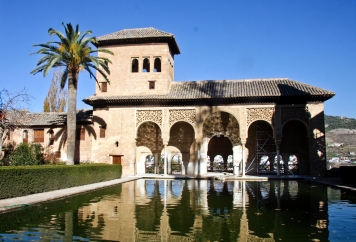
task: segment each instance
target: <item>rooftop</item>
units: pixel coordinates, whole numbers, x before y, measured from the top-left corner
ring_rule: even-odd
[[[147,28],[124,29],[116,32],[101,36],[96,38],[98,42],[97,46],[103,46],[119,44],[132,44],[153,43],[168,43],[170,47],[173,54],[180,54],[180,50],[173,34],[159,30],[152,27]]]
[[[51,112],[35,113],[31,113],[27,111],[10,111],[7,116],[8,120],[12,123],[17,123],[23,126],[61,126],[66,125],[67,117],[67,112]],[[92,122],[92,110],[77,110],[77,123]]]
[[[100,105],[108,106],[113,105],[128,105],[131,103],[137,105],[157,105],[170,104],[174,105],[181,104],[194,105],[215,103],[226,104],[251,103],[279,102],[290,103],[301,103],[311,101],[325,101],[334,96],[334,92],[285,78],[275,78],[273,79],[222,80],[213,81],[211,80],[201,81],[179,82],[172,82],[168,94],[164,95],[146,95],[126,96],[122,95],[118,96],[91,96],[83,100],[86,103],[93,106]]]

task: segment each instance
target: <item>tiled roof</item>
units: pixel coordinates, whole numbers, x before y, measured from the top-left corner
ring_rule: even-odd
[[[174,35],[170,33],[155,29],[156,28],[150,27],[148,28],[124,29],[113,33],[98,37],[97,38],[98,41],[106,40],[121,39],[133,39],[142,38],[163,37],[174,37]]]
[[[152,27],[144,28],[126,29],[98,37],[96,38],[98,42],[97,46],[100,46],[114,44],[122,44],[155,43],[168,43],[172,50],[173,54],[180,54],[180,51],[174,36],[173,34],[156,29]]]
[[[292,98],[296,101],[296,98],[302,98],[307,101],[324,101],[335,95],[335,93],[313,86],[284,78],[279,78],[277,79],[260,79],[238,80],[201,81],[181,82],[172,82],[168,95],[152,95],[130,96],[91,96],[83,100],[87,104],[95,106],[97,104],[115,104],[131,102],[136,103],[141,100],[158,102],[161,100],[172,102],[179,101],[188,101],[209,100],[211,101],[221,99],[235,100],[231,102],[235,104],[237,100],[245,100],[242,102],[264,102],[274,100],[281,98]]]
[[[66,125],[67,116],[67,112],[51,112],[35,113],[31,113],[26,111],[25,114],[21,114],[18,112],[9,112],[7,117],[11,123],[16,123],[25,126],[50,126],[55,125],[59,126]],[[91,122],[92,118],[92,110],[77,110],[77,123],[84,122]]]

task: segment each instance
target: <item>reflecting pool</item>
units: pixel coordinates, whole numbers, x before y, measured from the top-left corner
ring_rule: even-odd
[[[305,181],[273,181],[261,182],[194,180],[146,180],[142,179],[87,193],[54,201],[26,207],[22,209],[0,214],[0,241],[164,241],[356,241],[356,194]]]

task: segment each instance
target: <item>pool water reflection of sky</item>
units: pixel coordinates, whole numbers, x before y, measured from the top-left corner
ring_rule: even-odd
[[[194,180],[146,180],[142,179],[68,198],[27,207],[23,209],[0,214],[0,241],[13,241],[17,240],[30,241],[356,241],[356,194],[305,181],[275,181],[261,182]]]

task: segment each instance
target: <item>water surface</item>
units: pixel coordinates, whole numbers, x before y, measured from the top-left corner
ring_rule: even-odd
[[[0,241],[139,241],[356,241],[356,194],[305,181],[276,181],[260,182],[193,180],[138,180],[80,195],[26,207],[23,209],[0,214]]]

